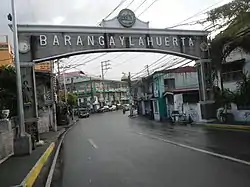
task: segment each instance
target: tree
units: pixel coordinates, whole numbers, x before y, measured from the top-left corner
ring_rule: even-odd
[[[225,59],[233,50],[237,48],[242,48],[246,52],[250,52],[250,44],[249,46],[250,38],[250,0],[234,0],[231,2],[211,10],[206,14],[208,14],[207,18],[204,23],[208,23],[213,26],[213,30],[223,30],[215,36],[211,43],[211,48],[212,70],[214,75],[217,75],[217,71],[221,72],[222,64]],[[221,78],[221,85],[223,91],[223,81]],[[215,78],[216,76],[212,77]]]
[[[250,76],[246,74],[248,73],[243,73],[241,77],[241,80],[237,82],[237,91],[235,93],[234,103],[241,107],[245,107],[249,109],[250,105]]]
[[[17,98],[16,79],[16,75],[15,68],[12,66],[1,66],[0,69],[0,110],[7,109],[11,110],[10,111],[10,116],[14,116],[17,115]]]
[[[69,106],[73,107],[77,105],[77,96],[75,94],[69,93],[68,92],[67,98],[67,102]]]

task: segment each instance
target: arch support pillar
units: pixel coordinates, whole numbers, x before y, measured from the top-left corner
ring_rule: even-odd
[[[213,95],[213,85],[211,75],[211,59],[199,59],[201,60],[197,60],[195,65],[197,69],[198,78],[199,84],[199,96],[200,98],[199,105],[200,121],[203,122],[211,122],[215,120],[216,118],[216,112],[215,103]]]

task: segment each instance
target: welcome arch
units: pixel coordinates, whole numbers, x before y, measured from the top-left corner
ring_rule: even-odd
[[[18,25],[19,52],[23,87],[28,88],[29,92],[30,102],[24,104],[24,108],[25,118],[34,123],[38,119],[38,115],[36,93],[36,85],[34,73],[34,64],[45,61],[82,54],[106,52],[150,52],[170,54],[182,57],[189,59],[196,60],[198,67],[198,72],[200,87],[201,100],[205,103],[208,99],[204,73],[205,72],[203,62],[209,63],[209,48],[207,42],[208,31],[190,30],[156,29],[152,29],[148,27],[148,22],[144,22],[136,18],[130,10],[126,9],[121,11],[119,15],[113,19],[107,21],[103,20],[101,27],[72,26],[54,25]],[[205,105],[203,118],[211,118],[206,114],[209,109]]]

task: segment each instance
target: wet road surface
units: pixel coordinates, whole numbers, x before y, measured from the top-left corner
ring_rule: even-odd
[[[224,131],[212,131],[196,127],[163,127],[159,124],[144,119],[136,118],[131,119],[124,115],[123,116],[121,111],[94,115],[89,118],[80,120],[65,137],[62,155],[64,164],[63,168],[62,187],[80,187],[84,186],[103,187],[113,187],[121,186],[136,187],[140,186],[145,187],[164,187],[168,186],[175,187],[212,187],[240,187],[249,186],[250,182],[250,166],[209,155],[205,153],[174,145],[162,140],[169,140],[191,146],[207,150],[221,153],[225,152],[241,157],[249,158],[249,150],[240,150],[250,147],[245,141],[249,140],[249,133]],[[231,138],[227,144],[225,137],[227,133]],[[237,137],[239,144],[244,144],[237,148]],[[235,153],[239,150],[241,153]],[[232,145],[230,150],[230,143]]]

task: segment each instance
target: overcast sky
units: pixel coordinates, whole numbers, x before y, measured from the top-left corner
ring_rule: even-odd
[[[16,2],[17,15],[18,23],[33,24],[51,24],[74,25],[95,26],[113,10],[122,0],[39,0],[15,0]],[[172,1],[168,0],[157,0],[150,8],[146,8],[155,0],[147,0],[135,13],[137,16],[146,9],[148,9],[138,18],[144,21],[149,21],[151,28],[166,28],[180,23],[193,15],[193,18],[186,21],[187,23],[204,17],[204,14],[199,14],[205,10],[213,8],[229,2],[231,0],[176,0]],[[122,72],[126,72],[136,73],[143,69],[147,64],[149,65],[164,55],[161,54],[149,53],[109,53],[90,62],[83,66],[79,66],[78,69],[91,74],[100,75],[100,62],[104,60],[111,60],[110,64],[112,69],[105,74],[106,78],[117,79],[121,77]],[[0,34],[5,35],[7,34],[11,36],[8,26],[6,15],[11,12],[10,0],[1,0],[0,11]],[[128,7],[130,9],[134,11],[144,0],[126,0],[108,19],[115,17],[121,9]],[[67,63],[74,62],[74,64],[82,63],[86,61],[101,55],[102,54],[87,54],[89,55],[75,56],[70,58]],[[167,63],[169,67],[175,62],[179,61],[174,57],[166,56],[165,58],[154,66],[150,66],[150,70],[156,69],[157,67]],[[205,26],[198,25],[192,26],[185,25],[177,28],[190,29],[204,29]]]

